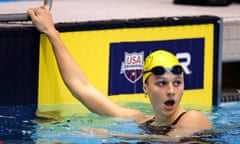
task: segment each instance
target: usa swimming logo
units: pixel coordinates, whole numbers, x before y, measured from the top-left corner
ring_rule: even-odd
[[[144,52],[142,51],[140,52],[135,52],[131,53],[125,52],[124,60],[121,64],[121,67],[120,74],[123,74],[126,79],[130,82],[132,83],[136,83],[139,79],[141,79],[143,72],[144,56]]]

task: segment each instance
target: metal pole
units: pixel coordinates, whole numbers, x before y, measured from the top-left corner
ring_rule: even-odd
[[[30,17],[25,13],[16,13],[14,14],[0,14],[0,22],[7,22],[22,21],[29,21],[30,19]],[[52,0],[44,0],[43,3],[44,7],[45,6],[51,10],[52,6]]]

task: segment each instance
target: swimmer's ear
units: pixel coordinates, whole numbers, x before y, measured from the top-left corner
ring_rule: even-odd
[[[147,84],[145,82],[143,85],[143,90],[145,95],[148,95],[148,91]]]

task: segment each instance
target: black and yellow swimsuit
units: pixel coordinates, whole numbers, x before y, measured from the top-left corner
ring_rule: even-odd
[[[154,122],[155,118],[154,116],[152,119],[151,119],[140,125],[138,126],[141,128],[146,131],[147,134],[152,134],[165,135],[173,129],[172,126],[176,125],[178,122],[186,112],[187,111],[185,111],[181,113],[171,125],[156,126],[152,126],[151,123]]]

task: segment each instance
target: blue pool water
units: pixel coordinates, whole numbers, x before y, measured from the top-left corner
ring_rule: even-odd
[[[95,128],[107,130],[113,133],[136,134],[144,134],[143,130],[139,129],[136,123],[128,120],[99,116],[92,113],[83,113],[79,105],[60,105],[56,106],[45,106],[49,109],[54,109],[46,114],[52,118],[46,119],[35,115],[36,106],[0,106],[0,143],[26,143],[24,144],[33,143],[44,143],[48,144],[53,143],[121,143],[139,143],[144,141],[135,139],[133,140],[126,140],[115,138],[109,138],[102,136],[98,137],[93,133],[86,132],[81,129],[86,128]],[[211,120],[215,128],[208,132],[212,135],[204,136],[197,141],[204,143],[214,143],[223,144],[227,143],[236,144],[240,143],[240,107],[239,102],[232,102],[230,103],[223,103],[217,108],[210,109],[208,108],[196,107],[188,106],[187,109],[191,109],[193,108],[204,112]],[[129,103],[122,105],[141,109],[146,113],[151,114],[152,109],[150,105],[143,103]],[[157,142],[161,144],[161,141]]]

